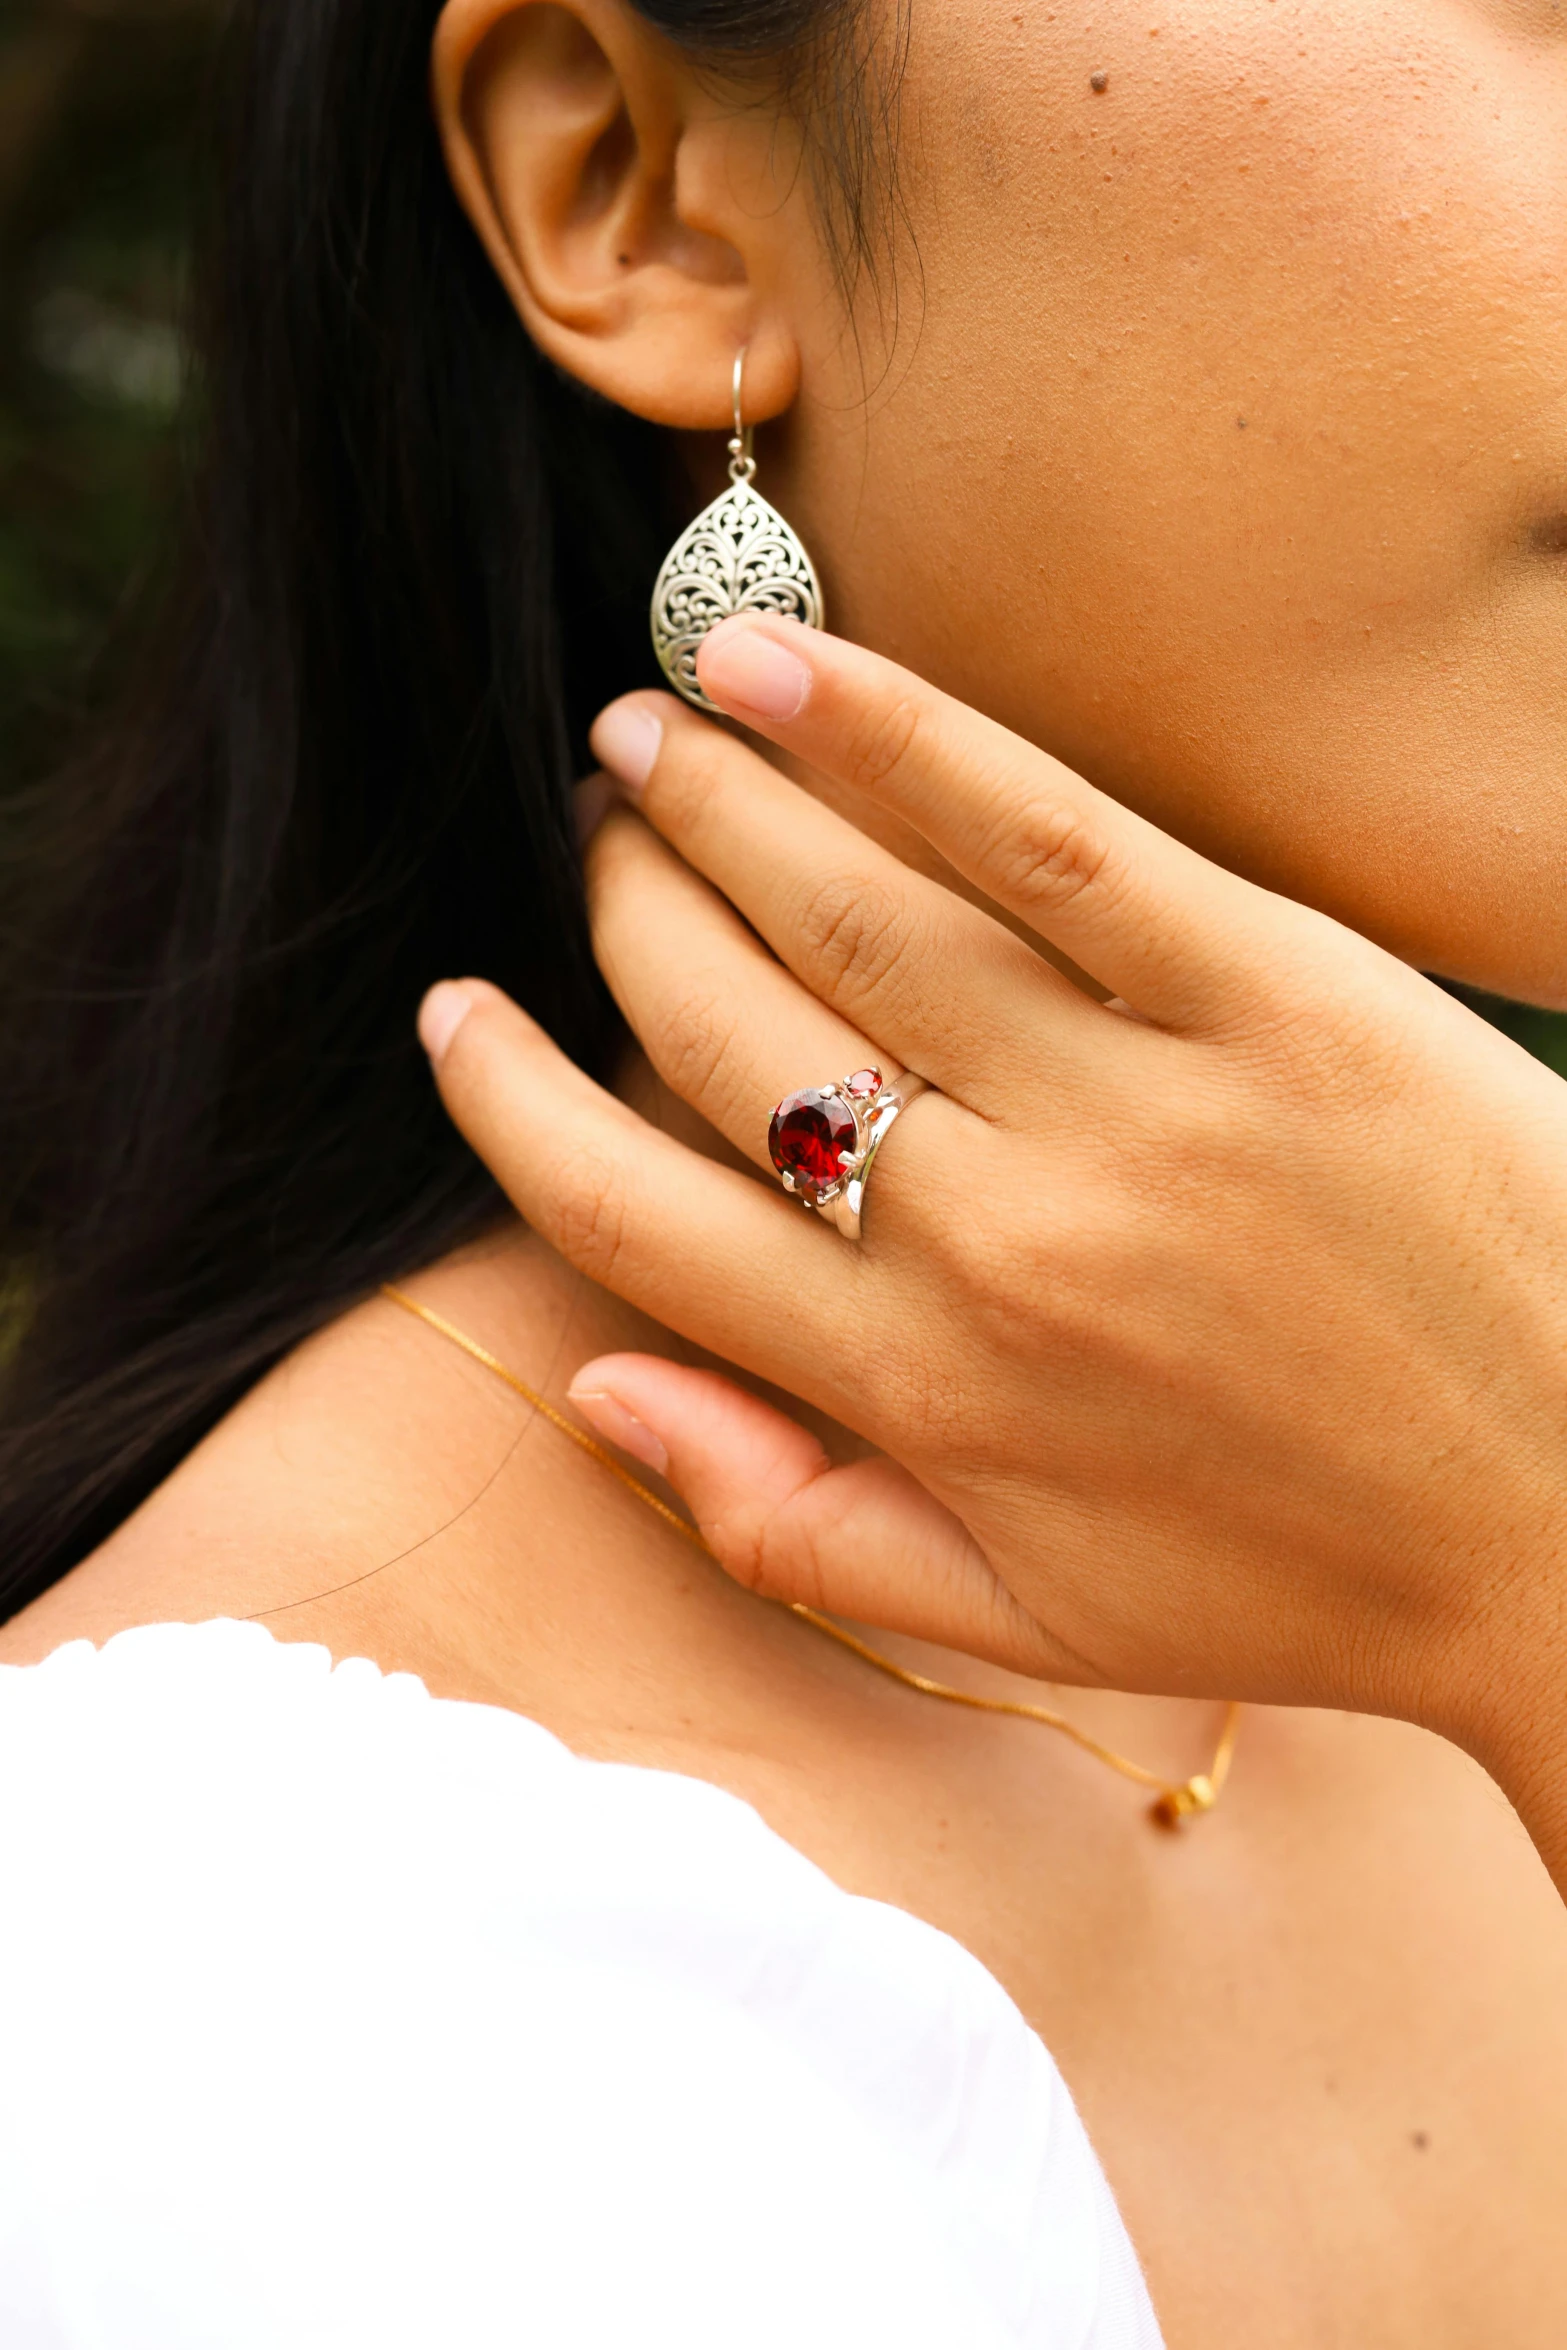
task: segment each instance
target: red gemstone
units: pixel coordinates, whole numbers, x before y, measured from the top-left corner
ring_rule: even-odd
[[[844,1101],[811,1088],[787,1096],[776,1108],[769,1131],[769,1151],[777,1171],[790,1174],[799,1190],[811,1196],[826,1190],[843,1178],[840,1153],[856,1148],[857,1131],[853,1114]]]
[[[874,1068],[866,1068],[856,1072],[845,1081],[847,1092],[857,1100],[868,1099],[879,1090],[882,1082],[880,1071]]]

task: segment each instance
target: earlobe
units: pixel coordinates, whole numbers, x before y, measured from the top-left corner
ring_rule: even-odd
[[[618,404],[657,423],[691,430],[725,425],[734,353],[747,344],[748,409],[759,420],[786,409],[797,391],[798,350],[779,314],[774,260],[788,204],[758,202],[745,180],[773,162],[763,141],[777,125],[723,110],[682,58],[622,0],[447,0],[435,32],[431,95],[453,185],[526,328],[547,356]]]

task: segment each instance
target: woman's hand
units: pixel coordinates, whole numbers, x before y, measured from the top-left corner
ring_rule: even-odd
[[[594,743],[627,798],[594,837],[588,874],[601,967],[658,1073],[760,1169],[775,1101],[868,1063],[930,1079],[877,1158],[858,1250],[776,1187],[682,1148],[590,1082],[506,998],[474,981],[432,992],[422,1020],[449,1110],[528,1220],[586,1273],[697,1343],[847,1422],[886,1458],[839,1468],[782,1415],[714,1375],[635,1356],[590,1365],[573,1391],[600,1426],[669,1471],[725,1567],[759,1591],[961,1648],[1044,1678],[1395,1712],[1458,1737],[1499,1773],[1547,1845],[1567,1854],[1567,1801],[1553,1756],[1567,1684],[1567,1088],[1419,975],[1329,920],[1233,877],[1122,809],[1047,756],[873,654],[785,623],[744,621],[714,632],[699,665],[711,698],[820,774],[839,799],[898,818],[1018,925],[1016,931],[901,862],[729,734],[664,695],[635,694],[604,713]],[[1047,940],[1113,997],[1098,1003],[1046,963],[1028,940]]]

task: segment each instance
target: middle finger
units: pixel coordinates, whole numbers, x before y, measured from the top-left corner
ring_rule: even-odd
[[[898,859],[784,777],[739,741],[666,695],[639,694],[611,707],[594,728],[594,746],[656,829],[742,913],[813,995],[902,1062],[982,1114],[996,1115],[1020,1080],[1049,1078],[1055,1056],[1101,1045],[1088,1031],[1104,1014],[1000,924]],[[659,736],[656,757],[640,778],[616,751],[626,718],[646,732],[654,720]]]

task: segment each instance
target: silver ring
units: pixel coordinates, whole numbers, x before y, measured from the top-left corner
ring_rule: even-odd
[[[868,1066],[835,1083],[790,1093],[774,1109],[768,1135],[768,1153],[786,1191],[833,1222],[844,1239],[859,1242],[864,1195],[878,1149],[900,1113],[928,1088],[927,1081],[906,1071],[900,1079],[884,1082],[880,1071]]]

